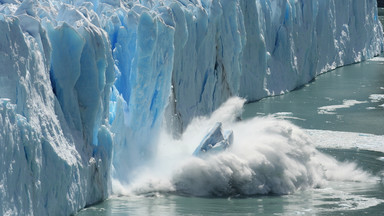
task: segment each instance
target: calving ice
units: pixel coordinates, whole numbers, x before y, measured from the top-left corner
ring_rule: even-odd
[[[210,114],[231,96],[240,96],[250,101],[287,92],[310,81],[317,75],[340,66],[364,60],[379,54],[383,47],[383,31],[377,17],[376,0],[297,0],[264,1],[258,0],[243,1],[239,0],[148,0],[144,1],[124,0],[62,0],[0,0],[0,149],[0,204],[0,215],[69,215],[84,207],[105,199],[111,191],[111,178],[121,184],[130,184],[141,174],[140,170],[157,157],[160,136],[167,131],[180,139],[194,117]],[[184,173],[178,173],[169,181],[173,189],[193,193],[199,190],[182,187]],[[233,156],[222,156],[224,162]],[[286,192],[273,188],[278,192]]]
[[[221,152],[225,150],[233,144],[233,131],[229,130],[229,131],[222,132],[222,123],[219,122],[215,124],[215,125],[207,134],[193,153],[193,155],[198,156],[202,156],[206,153],[219,152]]]

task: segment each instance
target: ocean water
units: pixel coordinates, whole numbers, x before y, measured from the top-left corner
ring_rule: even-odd
[[[163,147],[154,163],[145,168],[147,177],[138,177],[134,184],[122,186],[115,190],[116,194],[109,199],[97,205],[89,207],[79,212],[77,216],[94,215],[357,215],[384,215],[384,57],[378,57],[372,60],[357,64],[342,67],[320,76],[313,82],[299,89],[281,96],[266,98],[254,103],[246,104],[240,122],[225,123],[228,119],[237,118],[236,114],[243,104],[237,100],[226,105],[219,111],[208,118],[195,120],[181,141],[160,141],[159,147]],[[272,190],[265,194],[261,193],[248,194],[242,190],[228,193],[221,191],[222,184],[234,184],[242,181],[240,177],[232,176],[226,182],[225,170],[239,168],[232,164],[228,165],[225,161],[246,161],[240,167],[250,168],[257,173],[254,177],[260,174],[273,176],[277,173],[263,171],[253,163],[258,157],[249,156],[253,153],[258,155],[266,151],[259,146],[268,145],[272,148],[272,152],[285,151],[297,147],[296,142],[304,142],[301,133],[310,139],[310,143],[320,152],[328,155],[324,160],[334,163],[333,158],[338,161],[333,174],[322,183],[306,187],[307,181],[296,183],[300,186],[292,190],[288,187],[281,186],[282,190]],[[233,129],[237,148],[244,147],[238,143],[256,142],[254,152],[247,150],[237,150],[206,161],[187,158],[207,129],[203,126],[219,120],[224,122],[224,129]],[[276,168],[281,162],[288,171],[295,169],[289,166],[291,151],[279,158],[279,154],[267,153],[261,155]],[[182,192],[171,183],[176,180],[184,184]],[[297,133],[292,143],[284,134]],[[184,164],[177,175],[172,174],[178,164]],[[247,135],[246,128],[258,128],[257,132]],[[325,172],[334,166],[328,164],[323,167]],[[305,155],[309,152],[304,151],[297,154]],[[303,128],[296,128],[286,121]],[[307,165],[304,159],[299,165]],[[317,177],[317,173],[307,175]],[[187,144],[187,147],[174,147]],[[280,128],[277,132],[272,127]],[[273,188],[277,184],[269,184]]]
[[[306,129],[313,129],[367,133],[380,135],[384,135],[384,57],[376,57],[375,59],[360,63],[342,67],[317,77],[315,81],[297,90],[281,96],[265,98],[258,102],[245,105],[245,111],[242,117],[245,119],[257,116],[273,115],[277,118],[288,119],[295,124]]]

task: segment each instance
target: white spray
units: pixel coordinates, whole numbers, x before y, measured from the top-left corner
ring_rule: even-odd
[[[209,117],[197,117],[191,123],[180,140],[176,140],[164,132],[158,141],[158,148],[156,157],[143,168],[140,175],[130,185],[122,185],[117,181],[113,180],[113,189],[115,194],[122,195],[136,195],[160,192],[169,192],[197,196],[217,196],[221,197],[234,196],[247,196],[261,194],[289,194],[301,189],[320,187],[330,180],[369,181],[373,179],[370,175],[356,168],[354,163],[340,163],[333,158],[317,151],[309,137],[304,131],[287,121],[275,119],[271,117],[259,118],[243,121],[236,121],[242,112],[245,100],[234,96],[225,103]],[[200,158],[191,155],[207,132],[217,122],[222,122],[224,130],[233,130],[234,142],[232,146],[225,151]]]

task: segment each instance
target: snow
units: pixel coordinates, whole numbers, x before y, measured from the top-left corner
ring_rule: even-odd
[[[337,67],[372,58],[383,50],[383,30],[377,19],[377,7],[375,1],[324,0],[270,1],[180,0],[150,1],[124,0],[62,0],[9,0],[0,2],[0,98],[0,174],[0,215],[69,215],[84,207],[106,198],[110,191],[110,176],[121,182],[130,182],[143,163],[152,160],[163,124],[175,137],[180,137],[194,117],[210,114],[231,96],[240,96],[252,101],[271,95],[282,94],[307,83],[317,75]]]

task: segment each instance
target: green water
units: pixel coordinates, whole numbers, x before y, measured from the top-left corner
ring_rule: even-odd
[[[300,191],[292,195],[278,196],[263,196],[240,199],[233,198],[229,199],[216,199],[189,197],[185,197],[170,195],[165,195],[149,197],[122,197],[112,198],[96,206],[81,211],[79,215],[91,215],[95,216],[102,215],[112,215],[116,216],[123,215],[216,215],[284,215],[322,215],[326,216],[341,215],[382,215],[384,207],[383,203],[376,205],[377,199],[384,199],[383,184],[350,183],[343,183],[335,182],[330,184],[328,188]],[[375,205],[368,208],[363,208],[369,205]],[[377,166],[383,166],[382,162]]]
[[[319,189],[314,189],[296,192],[296,194],[280,196],[258,196],[246,198],[207,198],[187,197],[165,194],[152,194],[151,196],[131,197],[114,197],[96,206],[91,207],[81,211],[78,215],[84,216],[88,215],[98,216],[111,215],[115,216],[126,215],[209,215],[217,216],[226,215],[259,215],[263,216],[276,215],[322,215],[326,216],[345,215],[357,216],[366,215],[383,215],[384,209],[384,184],[379,182],[375,183],[355,182],[330,182],[326,187]],[[376,159],[384,156],[384,153],[368,151],[327,149],[322,149],[321,151],[328,153],[342,161],[356,161],[369,172],[373,174],[377,174],[384,168],[384,162]]]
[[[259,102],[246,105],[243,115],[243,119],[249,118],[255,116],[263,116],[272,114],[279,118],[283,118],[288,119],[298,126],[308,129],[315,129],[339,131],[361,132],[380,135],[384,135],[384,57],[379,57],[381,61],[368,61],[361,63],[342,67],[330,72],[317,77],[315,81],[296,91],[291,92],[285,95],[263,99]]]
[[[152,194],[151,196],[129,197],[114,197],[100,204],[86,209],[80,212],[77,216],[101,216],[108,215],[112,216],[133,215],[196,215],[259,215],[263,216],[276,215],[322,215],[326,216],[345,215],[357,216],[366,215],[383,215],[384,209],[384,184],[379,182],[375,183],[355,182],[330,182],[326,187],[319,189],[314,189],[303,191],[299,191],[292,195],[276,196],[260,196],[245,198],[229,198],[225,199],[213,198],[208,198],[186,197],[167,194]],[[332,155],[342,161],[356,161],[369,172],[373,174],[377,174],[384,168],[384,162],[376,159],[384,156],[384,153],[367,151],[327,149],[320,150]]]
[[[319,150],[332,156],[341,161],[347,161],[356,163],[358,167],[377,177],[381,176],[381,180],[370,182],[347,182],[339,181],[331,182],[320,188],[298,191],[294,194],[278,196],[258,196],[243,198],[205,198],[180,196],[173,194],[150,193],[145,196],[131,196],[113,197],[97,205],[85,209],[78,213],[78,216],[117,215],[165,215],[169,216],[178,215],[314,215],[332,216],[337,215],[384,215],[384,152],[370,151],[359,148],[359,143],[355,143],[356,148],[341,149],[331,148],[319,148]],[[313,82],[298,90],[281,96],[266,98],[255,103],[247,104],[242,118],[246,119],[250,117],[272,115],[278,118],[286,119],[305,129],[344,131],[384,135],[384,98],[379,95],[384,95],[384,58],[373,60],[340,68],[320,76]]]

